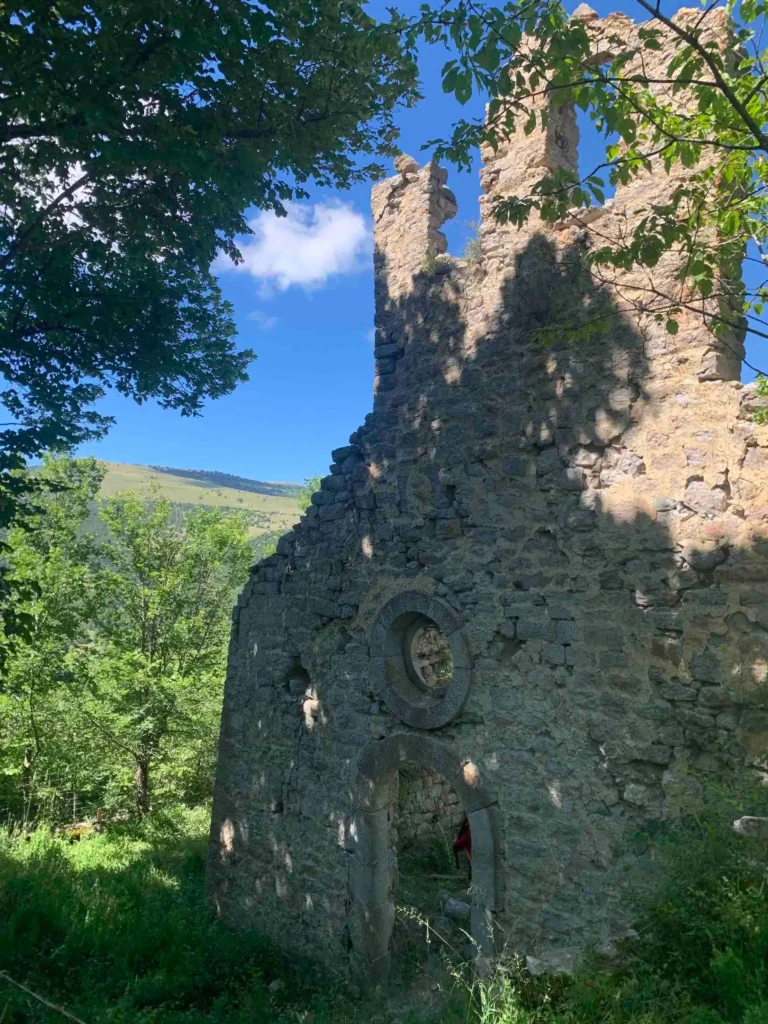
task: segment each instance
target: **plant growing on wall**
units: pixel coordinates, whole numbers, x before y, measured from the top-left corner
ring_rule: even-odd
[[[650,202],[635,226],[622,240],[607,239],[584,254],[584,262],[598,282],[615,270],[654,268],[666,253],[678,253],[679,271],[669,287],[647,277],[625,299],[639,311],[653,315],[674,335],[683,309],[700,316],[724,340],[746,328],[757,337],[768,338],[764,309],[768,292],[761,276],[744,294],[739,267],[750,242],[749,260],[768,266],[768,57],[762,40],[767,8],[763,0],[727,0],[726,9],[735,26],[732,45],[721,45],[709,34],[720,15],[715,4],[703,5],[699,16],[676,20],[660,1],[634,0],[639,19],[648,19],[634,36],[609,31],[599,39],[590,28],[597,16],[587,8],[572,16],[554,0],[515,0],[500,6],[471,0],[449,0],[439,5],[424,4],[414,19],[393,14],[393,25],[413,47],[421,40],[445,45],[453,54],[442,69],[443,88],[464,105],[476,90],[489,96],[488,119],[459,119],[450,138],[431,141],[437,155],[468,167],[472,150],[485,143],[494,149],[517,131],[527,135],[545,126],[553,106],[572,104],[589,116],[603,140],[604,156],[586,173],[568,169],[544,171],[527,194],[500,197],[493,212],[500,221],[522,225],[535,210],[549,224],[604,201],[606,188],[622,184],[651,169],[674,176],[677,167],[695,170],[676,182],[664,202]],[[583,337],[585,324],[571,324],[572,337]],[[599,317],[589,325],[594,332],[606,329]]]
[[[320,489],[322,477],[318,475],[305,478],[303,487],[299,493],[297,501],[299,508],[302,513],[306,513],[310,506],[312,495]]]

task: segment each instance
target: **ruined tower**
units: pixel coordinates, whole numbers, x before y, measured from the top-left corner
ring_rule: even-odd
[[[483,955],[502,945],[525,953],[607,939],[625,923],[624,886],[627,830],[680,811],[712,773],[765,762],[768,719],[763,703],[768,661],[768,428],[753,422],[753,392],[739,384],[740,338],[715,340],[694,311],[683,311],[676,336],[625,300],[649,278],[630,271],[598,286],[583,272],[579,250],[630,228],[640,208],[667,195],[674,181],[660,172],[636,178],[604,206],[549,228],[533,217],[523,230],[497,224],[489,214],[494,200],[538,179],[543,168],[576,162],[578,137],[573,111],[560,107],[543,132],[515,136],[486,158],[478,249],[469,259],[448,258],[440,226],[457,211],[442,168],[400,157],[395,176],[374,187],[376,321],[374,406],[364,425],[338,450],[307,515],[252,572],[234,614],[211,837],[210,892],[227,923],[264,932],[283,947],[377,979],[387,964],[397,874],[391,840],[392,783],[405,763],[446,781],[470,819],[473,840],[472,935]],[[609,333],[582,345],[540,344],[542,330],[593,316],[608,317]],[[581,11],[596,36],[638,31],[623,14],[600,21]],[[678,268],[672,255],[660,263],[653,280],[670,285]]]

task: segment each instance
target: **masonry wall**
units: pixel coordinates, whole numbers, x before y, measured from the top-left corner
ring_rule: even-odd
[[[464,815],[459,799],[446,780],[436,772],[427,769],[423,771],[400,772],[397,794],[393,801],[393,812],[392,827],[397,838],[396,846],[401,848],[408,842],[421,841],[429,837],[440,837],[450,845],[456,837]]]
[[[374,406],[364,425],[339,449],[306,517],[252,573],[235,609],[211,839],[210,896],[228,924],[265,932],[282,946],[342,967],[371,945],[355,923],[356,904],[381,909],[374,931],[385,940],[391,893],[365,894],[366,867],[391,854],[360,851],[368,810],[359,801],[361,765],[403,735],[402,758],[428,734],[491,794],[494,895],[484,897],[500,942],[524,953],[607,938],[625,925],[624,886],[627,830],[678,811],[714,772],[766,767],[768,643],[768,428],[754,423],[755,393],[739,384],[740,338],[713,339],[695,313],[682,313],[676,337],[648,316],[630,315],[626,294],[642,283],[640,274],[623,274],[597,288],[580,269],[579,250],[631,225],[640,205],[665,195],[673,184],[661,172],[638,179],[602,209],[547,229],[534,219],[522,231],[500,226],[489,215],[494,198],[520,189],[546,165],[576,160],[577,131],[569,111],[560,111],[545,134],[517,138],[486,158],[480,255],[469,262],[446,256],[440,225],[457,211],[443,169],[400,157],[397,175],[374,187],[376,321]],[[466,690],[446,723],[405,715],[381,616],[394,598],[414,593],[452,622]],[[611,332],[582,346],[540,346],[540,330],[597,313],[610,316]],[[655,282],[669,287],[677,267],[672,255],[657,270]],[[609,31],[636,32],[629,20],[615,14]],[[585,12],[595,38],[606,29]]]

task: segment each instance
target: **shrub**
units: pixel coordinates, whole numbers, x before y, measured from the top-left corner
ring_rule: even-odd
[[[768,814],[768,790],[742,785],[737,791],[711,788],[697,812],[663,827],[650,837],[646,856],[659,867],[650,884],[639,881],[639,876],[648,874],[644,864],[632,892],[638,912],[638,940],[624,947],[622,964],[617,970],[596,959],[584,965],[574,979],[529,979],[519,961],[499,965],[491,980],[470,984],[478,1024],[765,1024],[768,1020],[768,842],[739,836],[730,828],[733,820],[745,813]]]

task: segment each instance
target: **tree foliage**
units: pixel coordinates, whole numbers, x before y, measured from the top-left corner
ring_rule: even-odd
[[[161,786],[202,799],[210,790],[232,603],[246,576],[252,555],[243,516],[219,509],[194,509],[177,525],[169,502],[125,494],[101,503],[98,514],[106,533],[103,539],[84,529],[102,474],[94,460],[49,460],[42,474],[41,507],[32,531],[15,529],[9,538],[11,569],[38,583],[38,596],[29,603],[33,629],[29,643],[19,644],[9,660],[7,693],[0,698],[0,732],[5,733],[0,766],[28,806],[44,792],[80,791],[100,796],[105,803],[124,800],[131,787],[136,806],[144,813],[151,803],[152,772],[157,768]]]
[[[320,490],[321,476],[316,475],[305,478],[303,487],[298,496],[298,505],[301,512],[306,513],[311,504],[312,495],[316,492]]]
[[[473,0],[449,0],[438,5],[424,4],[415,19],[393,14],[393,24],[414,47],[419,39],[444,44],[454,55],[443,67],[443,89],[464,104],[476,89],[489,96],[488,119],[460,119],[449,139],[432,140],[438,154],[467,167],[473,148],[484,143],[494,148],[516,132],[529,133],[544,126],[553,105],[571,104],[588,115],[604,142],[604,158],[585,174],[576,170],[545,171],[527,194],[500,198],[494,212],[501,221],[523,224],[534,210],[550,224],[604,199],[607,190],[649,171],[670,174],[675,181],[667,201],[650,204],[626,238],[607,240],[584,255],[585,263],[598,280],[605,269],[653,268],[666,252],[680,254],[677,285],[667,290],[651,287],[633,300],[637,308],[655,315],[674,334],[681,308],[701,314],[714,333],[742,332],[745,321],[755,336],[768,337],[768,325],[763,316],[768,291],[762,279],[743,295],[739,269],[748,241],[754,245],[749,258],[768,266],[768,65],[763,36],[767,8],[763,0],[727,0],[726,9],[734,24],[733,45],[721,47],[710,33],[719,4],[703,4],[698,18],[678,19],[658,1],[634,0],[644,26],[631,41],[613,34],[599,40],[589,29],[589,17],[571,17],[557,0],[517,0],[498,6]],[[663,38],[672,41],[672,54],[659,72],[655,59]],[[673,177],[681,167],[691,173]]]
[[[307,183],[343,188],[378,172],[378,165],[358,160],[392,153],[395,109],[415,98],[415,64],[397,37],[381,30],[354,0],[221,0],[217,5],[176,0],[127,0],[123,3],[32,0],[4,6],[0,21],[0,400],[8,412],[0,426],[0,530],[28,508],[31,482],[15,472],[46,449],[69,448],[105,432],[111,421],[93,406],[110,386],[142,403],[151,398],[188,416],[199,413],[205,400],[227,394],[243,379],[253,352],[237,349],[232,312],[210,268],[219,250],[238,262],[237,236],[250,233],[245,210],[254,206],[283,213],[286,200],[307,195]],[[12,602],[6,613],[6,636],[30,626]]]

